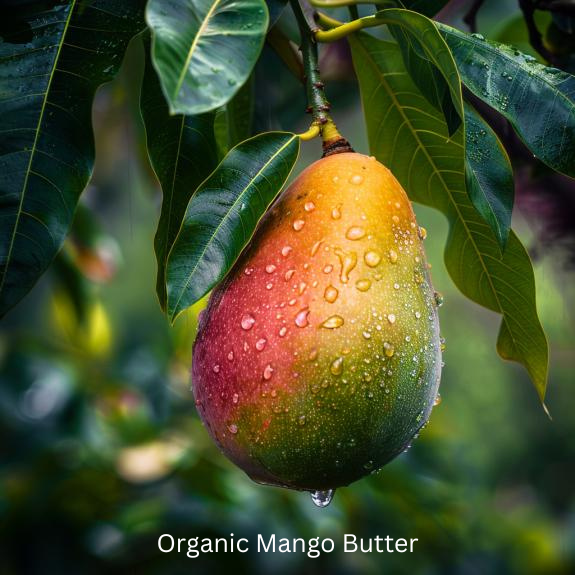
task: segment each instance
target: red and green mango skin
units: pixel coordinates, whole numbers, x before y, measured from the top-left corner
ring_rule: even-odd
[[[193,391],[201,418],[220,449],[255,481],[309,491],[331,489],[348,484],[376,470],[403,451],[427,421],[437,395],[441,369],[441,354],[437,308],[418,226],[409,199],[390,171],[374,159],[357,153],[343,153],[321,159],[306,169],[279,197],[263,218],[251,241],[223,283],[213,293],[202,318],[194,347],[192,377]]]

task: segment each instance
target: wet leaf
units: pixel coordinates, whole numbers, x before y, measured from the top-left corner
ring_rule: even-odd
[[[233,148],[207,180],[203,182],[189,202],[181,229],[169,255],[167,267],[167,289],[168,315],[173,321],[177,315],[202,297],[224,277],[252,236],[259,220],[285,183],[297,159],[299,151],[299,137],[293,134],[282,132],[261,133]]]
[[[528,371],[539,396],[543,400],[547,383],[548,349],[546,338],[537,315],[534,276],[529,257],[515,234],[510,233],[505,252],[501,253],[497,239],[492,230],[473,206],[465,189],[465,157],[463,127],[450,140],[444,119],[426,100],[411,80],[403,62],[400,49],[396,44],[379,40],[365,34],[358,34],[351,39],[352,54],[359,81],[366,119],[371,152],[392,171],[404,187],[412,200],[438,209],[444,213],[450,222],[450,230],[445,252],[446,267],[459,290],[470,299],[503,316],[497,346],[500,356],[522,363]]]
[[[69,229],[78,199],[90,177],[94,160],[94,147],[91,123],[92,100],[98,86],[115,77],[128,42],[143,26],[143,3],[135,0],[118,3],[111,0],[96,0],[88,3],[71,0],[42,9],[25,4],[3,13],[3,29],[8,30],[0,44],[0,220],[0,315],[16,304],[32,287],[50,264],[60,248]]]
[[[268,11],[265,0],[202,0],[194,2],[190,0],[149,0],[145,16],[152,31],[152,58],[171,112],[194,115],[211,111],[227,103],[247,80],[258,58],[264,42],[269,20]]]

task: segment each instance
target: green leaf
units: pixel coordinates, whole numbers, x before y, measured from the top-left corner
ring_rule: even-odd
[[[182,226],[169,255],[167,269],[168,313],[171,320],[202,297],[224,277],[250,239],[259,220],[285,183],[297,159],[299,151],[299,137],[291,133],[279,132],[271,132],[258,135],[234,147],[207,180],[203,183],[190,200]]]
[[[263,45],[268,24],[268,10],[264,0],[149,0],[145,16],[152,31],[152,58],[171,112],[193,115],[211,111],[227,103],[247,80],[258,58]]]
[[[220,157],[225,156],[230,149],[239,143],[251,137],[252,133],[254,113],[254,75],[252,74],[246,83],[225,107],[219,109],[216,114],[214,128],[217,144],[220,151]]]
[[[463,128],[449,140],[444,119],[423,97],[406,72],[399,47],[395,44],[379,40],[365,34],[358,34],[350,39],[354,64],[358,76],[366,119],[371,153],[388,166],[404,187],[412,200],[437,208],[445,214],[451,225],[445,253],[446,266],[454,282],[464,295],[485,307],[503,315],[497,347],[502,357],[516,361],[525,366],[542,401],[546,390],[548,354],[547,342],[536,312],[534,276],[529,257],[515,234],[510,234],[505,253],[501,254],[497,240],[490,228],[472,205],[465,190],[465,164]]]
[[[376,18],[389,26],[390,30],[400,46],[405,64],[414,82],[432,105],[443,112],[449,129],[449,135],[453,134],[461,124],[464,117],[461,83],[455,62],[445,41],[432,21],[420,14],[408,10],[398,9],[386,9],[376,13]]]
[[[161,185],[163,194],[162,208],[154,243],[157,262],[157,280],[156,289],[162,310],[166,308],[166,284],[165,269],[169,251],[179,231],[190,198],[202,181],[206,179],[218,164],[218,151],[214,134],[214,113],[208,113],[196,116],[171,115],[161,89],[157,75],[147,54],[140,104],[146,130],[147,147],[150,161]]]
[[[465,148],[466,166],[466,182],[467,192],[474,206],[490,226],[502,250],[504,250],[509,235],[514,198],[514,185],[512,167],[504,147],[489,125],[467,101],[465,107],[465,122],[466,144]]]
[[[31,288],[50,264],[61,246],[70,226],[78,199],[91,174],[94,158],[94,148],[91,124],[91,110],[94,93],[99,85],[113,78],[118,69],[128,42],[143,26],[143,7],[138,0],[125,1],[97,0],[88,3],[72,0],[41,10],[26,5],[3,13],[3,29],[9,30],[0,45],[0,316],[16,304]]]
[[[507,118],[523,141],[538,158],[553,169],[575,178],[575,77],[554,68],[550,68],[536,62],[532,56],[525,55],[504,45],[484,40],[480,35],[469,35],[442,24],[437,24],[452,51],[464,83],[473,93]]]

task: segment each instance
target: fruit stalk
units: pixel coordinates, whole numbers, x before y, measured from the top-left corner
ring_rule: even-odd
[[[323,157],[337,153],[353,151],[348,141],[340,135],[329,113],[331,107],[324,91],[324,84],[321,79],[317,45],[314,34],[319,30],[315,24],[311,25],[298,0],[290,0],[293,11],[299,27],[301,39],[301,47],[304,69],[304,77],[308,106],[308,111],[312,114],[313,124],[319,126],[323,141]]]

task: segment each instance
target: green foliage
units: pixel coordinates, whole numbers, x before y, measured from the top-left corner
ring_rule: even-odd
[[[180,230],[169,255],[167,267],[167,314],[172,319],[202,297],[217,283],[221,281],[250,239],[258,222],[287,179],[297,159],[299,151],[299,138],[294,134],[279,132],[270,132],[261,134],[240,144],[231,150],[214,172],[197,190],[190,201]]]
[[[439,24],[440,29],[452,51],[464,84],[477,96],[507,118],[523,141],[538,158],[553,169],[575,178],[575,77],[558,69],[545,66],[537,62],[535,58],[504,45],[486,40],[481,35],[470,35],[445,25]]]
[[[162,309],[166,309],[165,269],[169,251],[179,231],[190,198],[201,182],[209,176],[218,163],[218,152],[214,132],[214,112],[193,116],[176,115],[170,116],[168,107],[162,94],[158,78],[148,55],[146,62],[141,97],[141,109],[147,133],[147,148],[151,163],[162,187],[163,195],[162,208],[154,243],[158,267],[156,290]]]
[[[401,49],[405,65],[421,93],[439,110],[443,112],[451,136],[461,124],[464,114],[461,87],[458,71],[450,51],[437,29],[431,20],[415,12],[397,9],[387,9],[376,13],[377,19],[389,26]]]
[[[29,291],[53,260],[68,232],[79,196],[89,180],[94,160],[93,137],[91,127],[91,107],[94,94],[99,85],[113,78],[118,69],[128,42],[143,26],[143,8],[139,0],[130,0],[120,3],[109,0],[95,0],[88,4],[71,0],[32,12],[25,4],[2,14],[3,26],[8,32],[0,44],[0,120],[2,141],[0,151],[0,317]]]
[[[201,0],[197,3],[190,0],[150,0],[147,7],[147,22],[152,31],[152,55],[171,113],[198,114],[211,111],[227,103],[246,81],[256,62],[262,48],[269,19],[267,7],[264,0]]]
[[[467,192],[474,206],[491,228],[502,250],[505,249],[510,230],[514,196],[514,187],[512,167],[506,152],[500,141],[489,125],[477,112],[472,105],[465,102],[465,158],[466,166],[465,170]]]
[[[450,232],[445,253],[445,263],[454,282],[468,298],[503,315],[498,341],[498,351],[503,357],[522,363],[530,374],[539,395],[543,401],[547,380],[548,347],[536,310],[534,277],[529,258],[515,234],[511,234],[506,250],[502,254],[496,237],[469,200],[465,187],[465,148],[462,128],[450,139],[444,121],[421,94],[406,72],[398,45],[360,33],[350,40],[365,111],[371,152],[393,172],[413,200],[441,210],[450,221]]]

